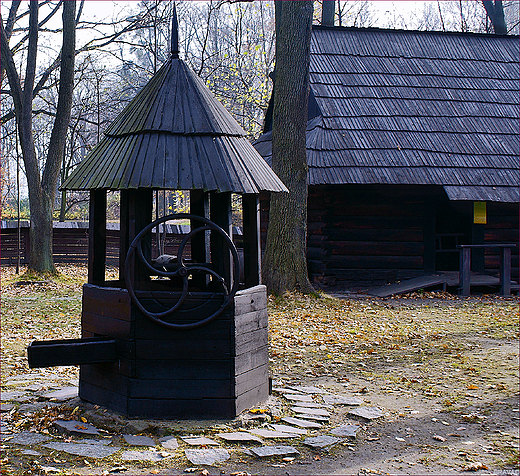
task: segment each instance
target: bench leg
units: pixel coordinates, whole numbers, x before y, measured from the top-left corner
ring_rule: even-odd
[[[471,248],[464,248],[461,250],[460,259],[459,284],[461,288],[461,295],[466,296],[470,296],[470,287],[471,265]]]
[[[501,295],[505,296],[509,296],[511,293],[511,248],[507,247],[502,248],[500,268],[501,291]]]

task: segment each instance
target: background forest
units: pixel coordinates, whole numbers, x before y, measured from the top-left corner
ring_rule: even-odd
[[[144,2],[103,2],[102,9],[97,1],[79,2],[76,20],[76,52],[72,109],[60,170],[59,183],[63,182],[73,169],[99,140],[105,129],[168,57],[173,2],[153,0]],[[177,2],[181,55],[231,113],[253,140],[260,134],[272,87],[270,75],[274,68],[275,35],[274,30],[274,1],[237,2],[213,0],[205,2]],[[478,32],[493,32],[482,1],[461,1],[443,2],[392,2],[338,1],[336,7],[335,24],[343,26],[396,28],[401,29]],[[51,137],[51,132],[58,105],[59,62],[62,28],[59,14],[61,2],[43,1],[39,3],[39,40],[33,104],[32,108],[35,150],[40,168],[43,172]],[[11,92],[2,65],[1,132],[2,154],[2,219],[28,218],[30,214],[24,163],[21,159]],[[28,56],[28,2],[22,2],[12,19],[9,14],[15,2],[2,2],[2,18],[16,65],[21,72]],[[59,193],[55,194],[54,219],[61,220],[88,220],[88,205],[86,193]],[[158,202],[167,211],[185,211],[188,204],[183,192],[172,192],[162,196]],[[518,34],[518,2],[503,2],[508,34]],[[109,219],[118,219],[118,202],[116,195],[109,202]],[[321,17],[321,2],[314,2],[314,22],[319,25]]]

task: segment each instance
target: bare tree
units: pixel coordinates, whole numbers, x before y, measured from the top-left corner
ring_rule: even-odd
[[[495,34],[500,35],[506,35],[508,31],[505,19],[504,12],[503,4],[502,0],[482,0],[482,2],[486,11],[487,15],[493,26]]]
[[[39,27],[38,21],[39,5],[37,1],[29,1],[29,19],[27,59],[23,82],[15,65],[6,30],[0,21],[2,57],[10,88],[10,93],[13,99],[21,150],[27,176],[31,214],[29,268],[37,272],[47,272],[56,273],[52,257],[52,217],[57,185],[70,116],[74,78],[76,11],[76,1],[64,1],[62,7],[63,42],[59,60],[60,68],[58,102],[43,172],[40,173],[34,141],[32,111],[37,64],[38,39]]]
[[[306,293],[314,291],[308,277],[306,257],[308,174],[306,147],[306,132],[309,84],[310,44],[313,7],[311,0],[294,2],[275,0],[276,28],[276,80],[274,88],[274,103],[272,143],[273,151],[272,168],[286,185],[290,193],[273,193],[271,197],[268,232],[262,272],[263,280],[271,293],[280,294],[286,291],[296,289]]]

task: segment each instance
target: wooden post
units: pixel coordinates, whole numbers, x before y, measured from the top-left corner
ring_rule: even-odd
[[[129,247],[135,237],[142,229],[152,222],[153,192],[150,188],[141,190],[121,190],[120,217],[120,243],[119,270],[120,280],[124,281],[124,265]],[[151,254],[151,234],[147,239],[142,242],[143,251],[146,258],[150,260]],[[135,281],[142,281],[148,279],[148,272],[138,265]]]
[[[471,248],[467,247],[462,247],[460,255],[460,264],[459,285],[461,289],[461,294],[464,296],[470,296],[470,288],[471,266]]]
[[[88,249],[88,283],[102,286],[105,281],[106,245],[106,214],[107,194],[105,189],[100,190],[91,190],[90,195],[89,224]]]
[[[220,227],[232,238],[232,220],[231,197],[231,192],[225,192],[219,193],[215,192],[211,192],[210,197],[210,212],[211,220]],[[211,260],[214,271],[222,277],[228,277],[232,280],[231,252],[220,236],[212,232],[211,239]],[[240,279],[237,275],[236,279]]]
[[[192,190],[190,193],[190,212],[191,214],[209,219],[210,217],[209,206],[209,193],[201,190]],[[200,263],[208,263],[210,258],[209,253],[210,252],[209,241],[206,237],[206,234],[201,233],[194,236],[191,241],[191,256],[194,261]],[[191,230],[202,225],[201,223],[196,221],[191,223]]]
[[[502,247],[501,250],[500,270],[501,290],[501,295],[508,296],[511,294],[511,247]]]
[[[255,194],[244,194],[242,197],[243,219],[243,238],[244,260],[244,274],[246,287],[252,287],[261,284],[261,270],[260,215],[260,208],[259,195]]]

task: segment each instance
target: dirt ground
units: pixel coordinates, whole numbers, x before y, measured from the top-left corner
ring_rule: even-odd
[[[21,412],[22,401],[2,398],[2,474],[154,474],[305,475],[394,474],[398,475],[519,474],[519,396],[518,299],[493,296],[456,297],[445,293],[416,293],[396,298],[376,299],[360,295],[347,295],[342,299],[292,294],[269,300],[270,370],[274,390],[269,402],[231,421],[132,421],[74,399],[32,412]],[[28,369],[24,350],[32,340],[78,337],[81,308],[81,284],[85,278],[84,268],[65,267],[61,271],[67,277],[55,282],[18,284],[11,268],[2,268],[2,395],[22,389],[34,381],[32,402],[43,402],[42,392],[50,380],[64,387],[76,383],[76,368]],[[286,396],[299,387],[315,387],[330,394],[363,400],[361,406],[381,410],[381,416],[371,420],[351,414],[353,406],[337,404],[329,408],[330,419],[304,437],[298,439],[265,441],[265,445],[291,445],[299,454],[259,458],[247,450],[259,444],[221,443],[231,456],[226,462],[209,465],[193,465],[186,459],[181,435],[195,434],[216,439],[217,432],[264,427],[294,413]],[[9,444],[13,436],[22,431],[32,431],[70,442],[71,436],[57,433],[51,422],[58,418],[90,422],[119,443],[121,433],[143,434],[156,438],[168,435],[178,436],[179,448],[163,454],[164,461],[122,461],[117,455],[101,459],[78,457],[35,445],[31,447]],[[306,444],[304,438],[330,434],[331,429],[345,425],[360,425],[355,437],[346,437],[332,445],[317,449]],[[323,403],[323,393],[311,393],[314,403]],[[27,454],[28,448],[39,454]]]

